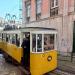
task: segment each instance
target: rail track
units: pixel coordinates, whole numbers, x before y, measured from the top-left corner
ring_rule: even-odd
[[[74,72],[70,70],[71,71],[67,70],[63,69],[65,70],[58,68],[57,69],[51,72],[44,74],[45,75],[75,75],[75,72]],[[19,68],[22,72],[22,75],[29,75],[31,74],[22,67],[20,65]]]
[[[75,75],[75,72],[74,72],[70,70],[67,70],[63,69],[65,70],[58,68],[57,69],[49,73],[49,75]]]
[[[19,66],[17,67],[21,70],[22,74],[23,75],[30,75],[30,72],[26,70],[26,69],[21,66]]]

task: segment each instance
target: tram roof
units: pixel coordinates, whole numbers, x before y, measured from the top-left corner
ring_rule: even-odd
[[[26,27],[18,29],[7,30],[1,31],[4,32],[13,33],[15,33],[19,32],[17,33],[24,32],[30,32],[34,31],[32,32],[37,31],[52,31],[57,32],[57,30],[53,28],[49,28],[39,27]]]
[[[35,29],[33,30],[38,29],[39,29],[42,30],[40,29],[47,30],[57,30],[53,28],[49,28],[41,27],[25,27],[21,29]]]
[[[20,30],[27,31],[43,31],[50,30],[55,31],[57,30],[53,28],[49,28],[39,27],[23,27],[25,28],[21,28]]]

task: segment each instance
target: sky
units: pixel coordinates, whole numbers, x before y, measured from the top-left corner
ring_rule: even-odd
[[[12,15],[16,15],[16,19],[19,19],[19,11],[20,3],[19,5],[20,1],[21,0],[0,0],[0,17],[6,18],[5,17],[6,13],[10,13],[11,17]]]

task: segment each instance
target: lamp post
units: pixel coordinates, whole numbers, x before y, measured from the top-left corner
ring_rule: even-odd
[[[12,15],[11,20],[13,24],[15,24],[16,16],[17,15]]]
[[[9,13],[6,13],[5,18],[7,24],[9,24],[11,19],[11,17]]]
[[[17,15],[10,15],[10,13],[6,13],[5,18],[5,19],[7,23],[7,24],[12,25],[10,24],[15,24],[16,16]]]

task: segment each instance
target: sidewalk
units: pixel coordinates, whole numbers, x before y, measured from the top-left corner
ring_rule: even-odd
[[[58,68],[64,71],[70,72],[74,74],[75,74],[75,58],[74,56],[72,63],[71,61],[71,57],[69,56],[58,56]]]

